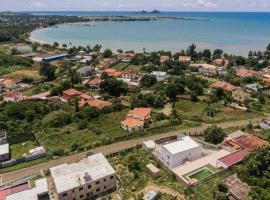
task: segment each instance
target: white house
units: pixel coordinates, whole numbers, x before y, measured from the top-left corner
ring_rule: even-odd
[[[153,75],[157,78],[158,81],[164,81],[167,77],[167,73],[166,72],[158,71],[154,71],[150,74]]]
[[[166,166],[171,169],[183,164],[187,161],[192,161],[197,159],[201,157],[202,155],[202,145],[193,140],[192,138],[188,136],[183,136],[185,137],[181,137],[176,140],[171,142],[167,142],[163,144],[159,145],[159,151],[156,155],[161,162]]]

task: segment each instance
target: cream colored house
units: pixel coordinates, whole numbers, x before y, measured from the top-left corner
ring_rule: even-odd
[[[88,157],[82,160],[77,163],[68,164],[64,164],[54,167],[50,168],[51,175],[53,180],[56,192],[59,200],[84,200],[90,198],[95,198],[102,195],[102,194],[116,189],[116,173],[115,171],[106,159],[103,154],[99,153]]]

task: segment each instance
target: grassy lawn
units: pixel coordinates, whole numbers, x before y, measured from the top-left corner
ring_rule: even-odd
[[[30,140],[27,140],[27,141],[20,143],[16,144],[12,144],[10,147],[11,153],[11,158],[16,159],[21,158],[25,154],[29,154],[29,150],[34,148],[38,146],[37,145],[34,141]]]
[[[193,195],[194,196],[190,199],[207,200],[214,200],[213,193],[214,188],[217,184],[222,183],[223,183],[224,179],[229,176],[233,174],[234,173],[230,171],[226,171],[226,172],[217,175],[212,178],[197,185],[192,187]]]
[[[189,100],[180,99],[182,100],[177,101],[175,106],[176,106],[177,111],[182,115],[184,119],[187,119],[192,121],[196,121],[201,120],[202,122],[209,123],[219,123],[227,121],[240,120],[249,119],[261,116],[260,114],[252,112],[247,112],[227,107],[221,107],[221,110],[213,117],[207,116],[205,112],[204,112],[206,108],[206,103],[202,101],[196,102],[192,102]]]
[[[81,131],[77,124],[73,123],[63,127],[64,128],[51,128],[45,131],[42,131],[37,134],[39,140],[50,153],[56,149],[54,148],[61,148],[68,152],[71,148],[71,145],[75,143],[79,144],[82,149],[89,149],[95,146],[98,146],[102,144],[107,140],[110,140],[127,134],[120,126],[120,121],[126,117],[128,110],[126,109],[124,110],[104,115],[95,120],[91,122],[91,126],[99,130],[102,133],[98,134],[94,133],[91,129],[82,129]]]
[[[166,187],[183,195],[184,191],[184,186],[171,175],[166,172],[162,169],[161,169],[160,177],[152,177],[149,173],[146,167],[147,164],[151,163],[160,168],[158,162],[151,153],[141,149],[132,152],[111,158],[109,158],[109,161],[113,166],[123,182],[123,184],[120,189],[123,195],[124,195],[124,199],[129,199],[141,193],[144,188],[149,184],[157,185],[162,187]]]
[[[35,80],[39,80],[41,78],[39,74],[39,71],[35,70],[31,70],[21,69],[22,70],[17,70],[5,75],[5,77],[17,80],[21,80],[22,78],[27,77],[31,78]]]
[[[131,64],[127,62],[121,62],[117,64],[112,67],[113,68],[117,70],[121,70],[120,71],[124,69],[129,65]]]
[[[270,141],[270,130],[262,130],[258,132],[253,133],[255,134],[255,135],[259,137],[268,141]]]

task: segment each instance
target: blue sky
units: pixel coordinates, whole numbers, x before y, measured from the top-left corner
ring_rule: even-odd
[[[263,12],[270,11],[270,0],[0,0],[0,10],[23,11],[90,11],[132,11],[145,9],[146,10],[150,10],[157,9],[165,11],[265,11]]]

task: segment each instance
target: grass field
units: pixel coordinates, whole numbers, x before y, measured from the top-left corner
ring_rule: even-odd
[[[39,80],[41,78],[39,74],[39,71],[35,70],[30,70],[20,69],[22,70],[17,70],[5,75],[5,77],[17,80],[20,80],[25,77],[31,78],[35,80]]]
[[[205,123],[218,123],[228,121],[238,120],[255,118],[256,117],[263,116],[257,113],[242,111],[240,110],[227,107],[221,107],[220,112],[216,113],[217,114],[213,117],[207,116],[205,110],[207,106],[206,102],[201,101],[197,102],[192,102],[189,100],[180,99],[182,100],[177,101],[175,106],[177,110],[182,115],[184,119],[187,119],[192,121],[196,121],[200,120]]]
[[[29,154],[29,150],[34,148],[38,146],[37,145],[36,142],[35,142],[31,140],[26,140],[28,141],[25,141],[21,143],[16,144],[12,144],[10,147],[11,154],[11,158],[16,159],[20,158],[26,154]]]

